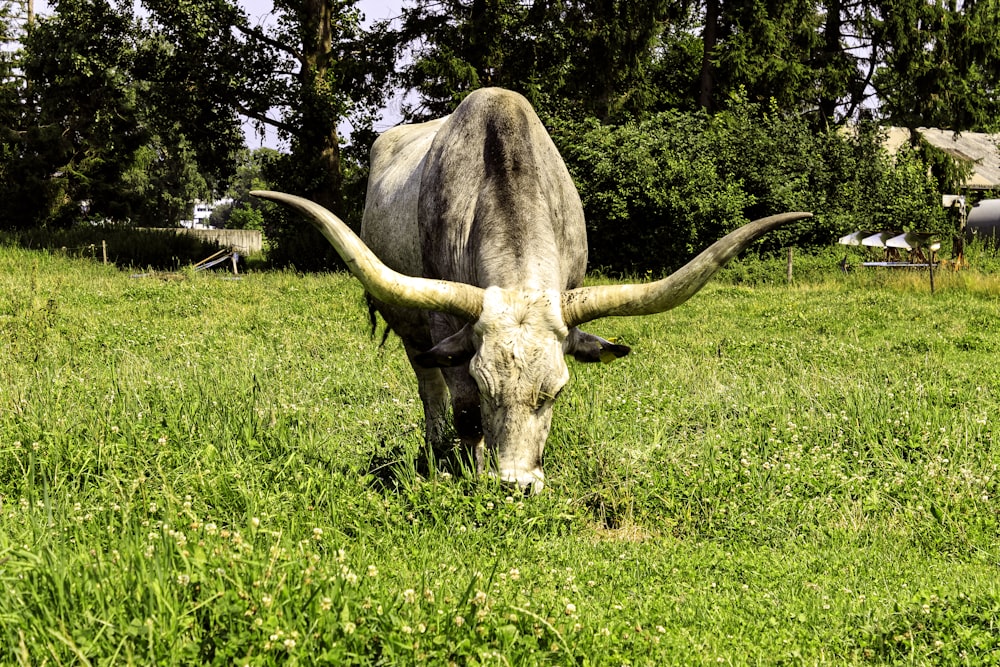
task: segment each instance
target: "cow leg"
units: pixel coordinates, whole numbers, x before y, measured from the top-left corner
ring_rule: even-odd
[[[460,440],[462,451],[474,465],[477,473],[482,473],[485,469],[485,451],[483,439],[482,417],[480,408],[479,389],[469,373],[467,364],[458,367],[441,369],[451,393],[453,414],[455,429]]]
[[[447,422],[447,412],[449,404],[449,390],[440,369],[422,367],[413,360],[418,351],[404,342],[404,347],[418,382],[418,391],[424,411],[425,421],[425,434],[424,455],[418,458],[418,471],[426,475],[434,469],[434,462],[447,459],[451,456],[453,448],[448,435]]]

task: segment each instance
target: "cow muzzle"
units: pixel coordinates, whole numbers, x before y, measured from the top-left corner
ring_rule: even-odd
[[[539,494],[544,487],[544,473],[541,468],[536,467],[529,470],[521,471],[510,469],[502,469],[498,472],[490,472],[491,476],[498,478],[503,483],[517,488],[521,492],[530,495]]]

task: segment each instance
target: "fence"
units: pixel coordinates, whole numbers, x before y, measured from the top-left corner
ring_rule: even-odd
[[[216,243],[220,246],[231,248],[243,254],[252,254],[262,252],[262,233],[257,230],[229,229],[200,229],[178,228],[140,228],[146,231],[153,231],[171,233],[179,235],[189,235],[203,241]]]

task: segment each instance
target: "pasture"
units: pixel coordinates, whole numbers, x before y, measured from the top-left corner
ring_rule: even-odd
[[[675,311],[645,318],[599,320],[586,329],[633,346],[633,355],[608,365],[571,365],[572,381],[559,400],[546,452],[547,489],[538,497],[523,498],[492,482],[459,475],[418,478],[411,463],[423,435],[415,384],[396,339],[371,338],[359,285],[344,275],[248,274],[238,281],[189,272],[180,280],[140,279],[88,262],[0,246],[0,665],[218,664],[368,664],[501,665],[994,664],[1000,661],[1000,421],[1000,278],[968,272],[938,275],[936,295],[929,295],[925,275],[819,271],[810,279],[785,286],[783,264],[754,269],[774,281],[749,287],[722,277]]]

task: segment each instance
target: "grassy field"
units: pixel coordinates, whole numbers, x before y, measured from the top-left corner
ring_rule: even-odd
[[[248,274],[238,281],[187,272],[178,280],[140,279],[90,263],[0,246],[0,665],[219,664],[651,665],[992,664],[1000,663],[1000,452],[997,441],[1000,406],[1000,278],[974,273],[940,274],[931,296],[925,274],[839,273],[833,265],[798,283],[783,285],[784,266],[753,268],[774,284],[715,281],[684,307],[656,317],[593,322],[588,330],[633,345],[633,355],[610,365],[570,365],[573,378],[558,405],[546,452],[547,489],[537,498],[514,497],[488,480],[416,477],[411,464],[423,431],[415,384],[394,338],[382,349],[369,337],[360,288],[343,275]]]

